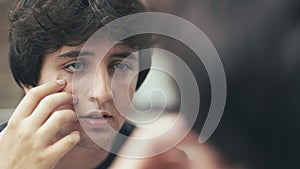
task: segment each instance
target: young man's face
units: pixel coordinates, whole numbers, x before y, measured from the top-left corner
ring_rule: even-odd
[[[99,57],[99,52],[100,48],[96,46],[84,47],[81,45],[73,47],[64,46],[55,52],[45,56],[40,73],[39,85],[49,81],[53,81],[57,79],[65,79],[68,85],[62,90],[78,96],[79,100],[75,105],[65,105],[59,109],[73,109],[77,114],[79,122],[71,122],[64,125],[61,129],[58,136],[61,137],[75,130],[80,131],[81,137],[80,145],[86,148],[93,149],[98,147],[90,138],[97,141],[105,142],[111,144],[112,133],[111,129],[119,131],[125,121],[125,117],[116,109],[116,101],[118,105],[118,109],[126,109],[126,107],[131,100],[135,91],[137,79],[137,74],[139,70],[139,59],[138,54],[134,53],[131,57],[125,57],[134,52],[130,48],[123,45],[115,45],[105,56]]]

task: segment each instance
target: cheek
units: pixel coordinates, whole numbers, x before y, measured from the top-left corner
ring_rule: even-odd
[[[86,95],[88,95],[90,90],[94,90],[92,89],[96,86],[94,86],[94,74],[92,73],[88,73],[81,77],[75,76],[70,80],[70,87],[73,91],[73,93],[81,98],[89,97]]]
[[[67,80],[67,84],[65,88],[62,90],[69,93],[72,93],[73,92],[72,89],[73,84],[72,86],[72,80]]]
[[[40,77],[38,85],[44,84],[44,83],[57,80],[58,79],[62,79],[66,80],[67,84],[66,88],[70,88],[70,87],[72,83],[72,78],[73,78],[72,74],[69,73],[59,67],[51,62],[52,61],[47,61],[50,59],[46,57],[44,61],[45,62],[42,66],[42,68],[40,72]]]
[[[130,84],[129,91],[129,95],[131,101],[132,99],[136,89],[136,87],[138,76],[135,76],[131,82]]]
[[[43,76],[42,75],[39,81],[39,84],[38,85],[44,84],[44,83],[57,80],[58,79],[64,79],[66,81],[66,85],[64,89],[62,90],[69,93],[72,93],[72,88],[73,84],[72,75],[67,74],[62,72],[58,72],[54,73],[54,71],[51,73],[46,73],[42,74]]]
[[[136,79],[134,79],[130,82],[128,81],[124,82],[125,80],[121,79],[123,80],[115,80],[112,85],[112,87],[111,89],[114,96],[119,97],[120,100],[124,99],[128,100],[128,97],[131,100],[134,94],[136,87]]]
[[[66,85],[64,89],[62,90],[69,93],[72,93],[73,79],[72,75],[68,73],[66,73],[62,71],[61,71],[57,73],[56,79],[64,79],[66,81]]]

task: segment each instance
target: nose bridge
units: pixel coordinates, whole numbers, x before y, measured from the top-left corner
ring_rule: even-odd
[[[91,91],[90,98],[93,100],[97,100],[97,102],[103,103],[107,101],[112,98],[112,94],[111,90],[110,81],[106,67],[99,65],[99,67],[97,68],[93,77],[93,86]]]

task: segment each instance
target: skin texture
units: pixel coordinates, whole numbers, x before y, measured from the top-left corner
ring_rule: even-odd
[[[27,94],[18,106],[14,113],[9,121],[8,126],[0,134],[0,159],[6,162],[1,162],[1,168],[6,169],[30,168],[37,169],[39,168],[46,169],[53,167],[55,163],[74,147],[76,143],[80,140],[79,132],[73,132],[67,135],[53,144],[51,141],[51,137],[55,135],[57,131],[57,126],[60,126],[67,121],[76,121],[76,116],[74,112],[66,110],[53,113],[52,110],[64,104],[71,103],[73,102],[73,98],[71,94],[64,92],[57,93],[65,87],[65,81],[59,81],[59,83],[54,82],[50,82],[31,90]],[[55,121],[55,125],[54,123],[46,125],[45,121]]]
[[[96,43],[95,46],[90,46],[82,49],[83,45],[72,47],[65,46],[53,53],[46,56],[42,66],[40,80],[37,87],[23,85],[26,94],[16,109],[8,123],[7,127],[0,134],[0,149],[1,169],[18,169],[22,168],[39,169],[88,169],[95,168],[107,157],[108,153],[95,143],[100,141],[108,146],[113,146],[111,130],[119,131],[126,119],[119,110],[125,110],[130,102],[135,91],[139,64],[138,55],[124,45],[117,45],[103,56],[98,53],[99,49]],[[195,169],[213,169],[222,168],[216,155],[205,145],[199,145],[195,134],[190,133],[181,142],[168,151],[153,157],[142,159],[131,159],[118,157],[111,167],[113,169],[127,168],[142,169],[163,169],[167,168],[178,169],[190,168]],[[151,137],[156,135],[175,120],[175,116],[166,116],[146,128],[138,128],[133,132],[132,137]],[[110,127],[96,127],[86,126],[81,122],[82,116],[92,111],[108,112],[112,117],[108,122]],[[174,139],[179,132],[184,132],[185,124],[183,118],[180,123],[172,129],[176,132],[171,132],[153,142],[149,142],[143,151],[150,152],[160,148]],[[137,151],[136,147],[127,141],[121,151]],[[134,58],[120,57],[120,53],[133,53]],[[79,50],[86,54],[77,57]],[[117,109],[114,100],[119,104]],[[72,54],[77,53],[75,58]]]
[[[100,164],[107,156],[107,152],[102,149],[89,138],[81,127],[74,108],[82,115],[90,111],[104,111],[109,113],[112,117],[108,123],[114,129],[118,131],[124,123],[125,119],[116,109],[112,100],[111,81],[114,74],[115,76],[115,83],[114,90],[119,92],[124,91],[128,91],[126,84],[128,84],[128,79],[132,80],[129,87],[129,95],[131,99],[135,90],[137,78],[135,75],[138,70],[138,55],[134,61],[114,56],[119,53],[129,52],[129,49],[123,46],[117,46],[113,48],[103,57],[101,63],[96,56],[95,47],[90,48],[90,52],[94,52],[94,56],[88,55],[78,57],[62,57],[60,56],[71,51],[75,51],[79,52],[82,46],[71,47],[65,46],[57,51],[46,56],[43,63],[39,83],[37,87],[23,85],[26,95],[16,109],[8,123],[7,129],[0,133],[0,157],[5,163],[0,162],[1,168],[6,169],[29,168],[35,169],[62,168],[92,168]],[[111,143],[111,137],[107,134],[108,130],[105,128],[101,128],[101,132],[90,131],[91,133],[101,135],[96,138],[106,140],[107,143]],[[72,90],[72,80],[75,72],[79,83],[83,81],[87,82],[78,89]],[[77,65],[74,63],[82,63]],[[74,91],[77,96],[72,93]]]
[[[75,107],[78,116],[86,114],[93,111],[104,111],[109,113],[114,117],[109,123],[114,130],[119,131],[125,120],[125,119],[118,111],[114,105],[113,101],[112,80],[114,75],[114,83],[113,90],[117,93],[124,93],[124,91],[128,91],[126,84],[128,83],[129,79],[133,78],[133,82],[129,85],[130,101],[135,91],[135,86],[137,78],[133,75],[138,72],[138,58],[136,55],[136,60],[132,60],[115,57],[118,54],[131,52],[129,49],[121,45],[112,48],[104,57],[98,56],[97,48],[97,45],[83,48],[82,54],[86,51],[94,54],[83,55],[77,58],[72,56],[60,57],[60,56],[65,55],[70,52],[80,52],[82,46],[70,47],[64,47],[56,52],[46,56],[44,62],[41,72],[41,76],[39,84],[42,84],[48,81],[62,78],[69,82],[63,91],[75,94],[79,99]],[[59,138],[75,130],[80,131],[81,135],[81,139],[79,145],[85,148],[91,149],[95,149],[99,148],[83,130],[79,122],[64,124],[58,134]],[[111,139],[109,136],[110,130],[101,130],[101,132],[93,132],[89,129],[87,129],[93,138],[100,140],[106,140],[107,144],[111,143]],[[130,65],[131,69],[122,68],[125,71],[117,70],[113,66],[119,65],[124,67],[125,63]],[[125,96],[119,95],[113,100],[129,100]],[[75,109],[70,105],[66,105],[63,108]],[[77,61],[77,69],[75,66]]]

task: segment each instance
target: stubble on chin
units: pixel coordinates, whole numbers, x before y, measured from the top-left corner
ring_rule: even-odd
[[[78,121],[76,122],[68,123],[62,126],[60,130],[57,134],[53,140],[56,141],[66,136],[72,132],[75,131],[79,131],[80,133],[80,141],[75,145],[85,149],[92,150],[103,150],[103,148],[97,144],[89,137],[81,126],[79,122]],[[101,145],[104,145],[104,147],[110,147],[112,146],[113,138],[106,135],[106,137],[102,137],[100,141],[99,139]],[[101,135],[100,133],[99,135]]]

